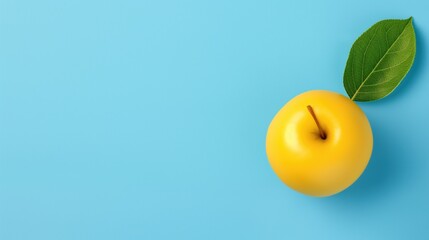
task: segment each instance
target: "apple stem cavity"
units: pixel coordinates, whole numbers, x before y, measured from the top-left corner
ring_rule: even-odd
[[[325,140],[327,137],[326,133],[325,132],[322,128],[318,120],[312,107],[310,106],[312,105],[308,105],[307,108],[314,120],[319,130],[319,134],[321,139]]]

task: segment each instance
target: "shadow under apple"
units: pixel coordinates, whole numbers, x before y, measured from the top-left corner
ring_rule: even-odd
[[[343,192],[331,197],[332,200],[345,201],[355,204],[368,204],[369,201],[384,200],[395,190],[396,186],[403,184],[411,173],[413,167],[412,162],[407,160],[407,153],[410,149],[404,149],[401,139],[396,136],[392,129],[389,129],[392,125],[387,126],[380,121],[371,120],[374,138],[374,143],[372,157],[366,169],[359,179],[351,186]]]

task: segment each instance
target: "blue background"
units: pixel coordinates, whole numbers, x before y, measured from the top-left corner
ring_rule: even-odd
[[[38,1],[0,0],[0,239],[240,239],[429,239],[429,201],[428,94],[429,88],[428,56],[429,1],[309,1],[229,1],[110,0],[74,1],[42,0]],[[311,198],[292,191],[281,183],[272,171],[266,158],[264,146],[266,130],[273,116],[293,96],[310,89],[326,89],[344,93],[342,77],[350,46],[362,32],[379,20],[387,18],[406,18],[413,15],[417,38],[417,53],[414,66],[400,87],[391,96],[376,102],[360,104],[372,124],[374,135],[374,152],[368,168],[357,182],[344,192],[328,198]]]

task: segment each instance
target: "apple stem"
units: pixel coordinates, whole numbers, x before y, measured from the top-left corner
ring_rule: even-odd
[[[324,140],[327,138],[326,134],[322,128],[314,112],[313,108],[309,105],[308,104],[307,108],[314,120],[319,130],[320,137]]]

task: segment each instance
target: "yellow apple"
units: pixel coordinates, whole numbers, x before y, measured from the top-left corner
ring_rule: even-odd
[[[373,145],[373,137],[370,124],[366,116],[357,104],[343,95],[333,92],[321,90],[314,90],[300,94],[288,102],[274,117],[268,129],[266,139],[266,151],[271,166],[280,179],[292,189],[307,195],[323,197],[332,195],[342,191],[355,182],[364,171],[371,156]]]

